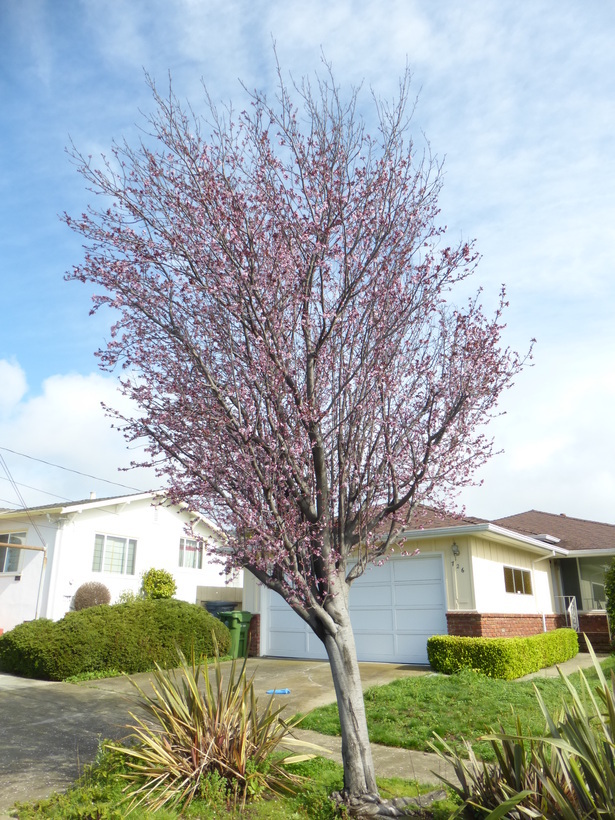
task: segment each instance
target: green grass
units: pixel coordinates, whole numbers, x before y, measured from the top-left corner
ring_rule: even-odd
[[[434,731],[461,754],[463,738],[470,741],[476,754],[487,760],[494,759],[492,750],[488,743],[478,742],[477,738],[502,725],[505,731],[514,732],[517,715],[528,733],[544,734],[545,722],[535,697],[534,683],[552,712],[557,710],[566,691],[559,678],[537,678],[532,681],[505,681],[492,679],[468,669],[451,676],[433,675],[400,679],[384,686],[372,688],[364,694],[370,738],[372,742],[390,746],[429,751]],[[304,718],[300,727],[329,735],[340,735],[340,728],[336,704],[332,704],[315,710]],[[606,673],[615,668],[615,658],[610,657],[601,664]],[[594,670],[587,670],[586,677],[590,680],[596,678]],[[572,675],[571,680],[578,680],[578,675]]]
[[[209,799],[195,799],[187,810],[167,809],[156,812],[156,820],[219,820],[226,818],[234,820],[330,820],[342,816],[329,799],[329,795],[342,787],[343,777],[342,767],[330,760],[318,758],[288,768],[305,778],[300,792],[294,795],[264,798],[235,811],[229,810],[213,789]],[[34,820],[39,817],[54,820],[120,820],[127,816],[122,790],[126,782],[121,777],[124,764],[119,755],[103,750],[94,765],[87,768],[83,777],[65,793],[56,793],[48,799],[27,804],[18,804],[16,816],[21,820]],[[433,787],[420,786],[414,781],[378,778],[378,785],[383,798],[410,796],[431,791]],[[447,820],[456,805],[452,798],[432,806],[433,820]],[[145,820],[153,815],[147,809],[137,808],[129,817],[133,820]]]

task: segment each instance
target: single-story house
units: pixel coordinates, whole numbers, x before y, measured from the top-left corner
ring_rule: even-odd
[[[204,544],[219,544],[223,549],[223,538],[212,524],[181,507],[169,505],[162,493],[149,492],[98,499],[93,497],[85,500],[14,510],[0,510],[0,630],[7,631],[23,621],[41,617],[58,620],[69,610],[75,592],[83,582],[98,581],[107,586],[114,602],[122,592],[139,592],[142,574],[150,568],[165,569],[172,573],[177,585],[176,597],[194,603],[226,601],[240,605],[242,596],[242,576],[232,578],[223,574],[220,564],[213,562],[204,549]]]
[[[530,635],[567,625],[587,634],[596,650],[609,651],[610,637],[605,610],[604,573],[615,555],[615,526],[532,510],[495,521],[439,516],[423,508],[403,534],[403,541],[380,567],[372,565],[351,588],[350,606],[359,660],[417,664],[427,664],[426,640],[432,635],[497,636]],[[257,614],[258,652],[263,655],[297,658],[325,658],[324,646],[279,595],[259,585],[252,575],[245,573],[243,607]]]

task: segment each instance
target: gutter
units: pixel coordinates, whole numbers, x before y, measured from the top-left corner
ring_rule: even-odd
[[[450,527],[433,528],[421,530],[407,530],[400,532],[400,537],[416,540],[441,537],[452,537],[475,534],[489,534],[496,537],[496,540],[504,541],[515,541],[532,547],[541,553],[548,552],[545,557],[567,556],[580,551],[571,551],[561,547],[556,547],[534,538],[512,531],[491,523],[484,524],[462,525]],[[596,551],[598,555],[606,553],[604,551]]]

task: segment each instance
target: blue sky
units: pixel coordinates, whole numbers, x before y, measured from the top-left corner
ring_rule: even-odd
[[[296,77],[315,72],[323,50],[342,86],[360,82],[391,98],[408,59],[419,99],[414,121],[418,140],[424,132],[435,154],[445,160],[441,215],[453,238],[475,238],[483,258],[476,279],[490,304],[504,281],[510,297],[507,342],[522,350],[533,336],[538,339],[534,367],[523,374],[502,402],[506,413],[490,428],[503,452],[482,471],[484,486],[463,494],[468,512],[490,518],[533,508],[615,523],[615,435],[613,431],[615,332],[615,173],[615,4],[595,0],[518,3],[514,0],[321,1],[103,0],[6,0],[0,4],[0,89],[3,101],[0,170],[0,387],[0,448],[0,452],[28,505],[55,500],[32,487],[66,497],[120,493],[122,489],[23,458],[8,449],[145,490],[157,482],[146,471],[116,472],[134,457],[100,410],[101,400],[118,406],[114,377],[98,372],[94,353],[108,334],[105,316],[89,317],[89,292],[83,285],[63,282],[63,274],[81,259],[80,243],[57,218],[62,211],[79,214],[90,197],[64,150],[71,139],[85,154],[107,152],[113,139],[138,139],[139,112],[153,108],[143,70],[165,85],[170,71],[176,93],[198,109],[202,103],[201,77],[215,99],[242,101],[241,79],[249,87],[270,88],[275,76],[270,42],[275,39],[282,66]],[[0,504],[20,504],[0,465]]]

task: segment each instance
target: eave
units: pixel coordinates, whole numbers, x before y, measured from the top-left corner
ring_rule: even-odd
[[[402,532],[398,538],[413,541],[438,538],[453,538],[471,535],[486,537],[493,541],[511,546],[522,546],[527,550],[541,555],[566,556],[576,553],[552,544],[548,544],[535,538],[518,533],[490,523],[481,523],[448,527],[432,528],[421,530],[407,530]],[[605,551],[598,551],[597,554],[604,554]]]

